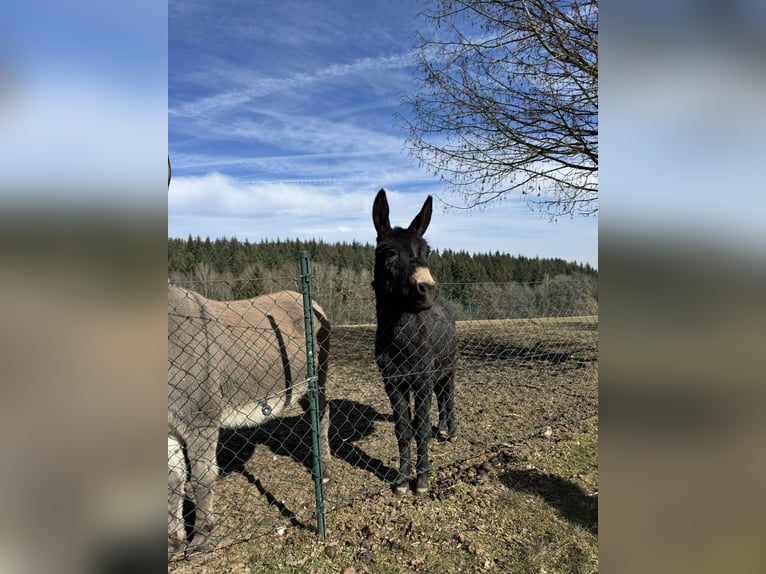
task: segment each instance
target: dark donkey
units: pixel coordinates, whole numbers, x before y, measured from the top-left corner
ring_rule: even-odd
[[[388,204],[385,192],[382,188],[374,199],[373,220],[377,235],[373,288],[376,296],[377,325],[375,355],[393,411],[400,461],[399,475],[394,484],[394,493],[406,493],[411,475],[411,458],[410,445],[414,435],[417,451],[416,474],[416,495],[427,494],[430,468],[428,448],[432,432],[430,414],[432,393],[436,393],[439,416],[439,438],[451,440],[456,439],[457,427],[454,400],[454,378],[457,356],[455,323],[444,301],[437,293],[436,285],[428,267],[429,247],[423,236],[430,222],[432,211],[432,199],[429,195],[421,210],[406,229],[390,226]],[[414,417],[410,410],[410,394],[414,403]]]

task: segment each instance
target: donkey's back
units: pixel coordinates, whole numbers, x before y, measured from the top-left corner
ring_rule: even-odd
[[[178,396],[178,401],[169,396],[171,410],[195,412],[197,416],[204,416],[198,407],[206,405],[204,412],[221,427],[245,427],[259,424],[268,417],[277,415],[304,395],[309,387],[305,345],[305,322],[301,294],[291,291],[283,291],[250,299],[225,302],[209,300],[196,293],[174,286],[169,286],[169,327],[176,335],[169,334],[169,358],[172,371],[169,376],[169,392]],[[321,307],[313,303],[315,334],[321,353],[328,344],[329,324]],[[320,377],[324,377],[324,363],[320,355]]]

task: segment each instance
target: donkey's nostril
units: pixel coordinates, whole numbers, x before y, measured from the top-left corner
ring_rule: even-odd
[[[418,310],[422,310],[430,308],[434,301],[436,293],[436,286],[434,282],[430,281],[415,282],[415,295],[413,298],[414,309]]]
[[[434,287],[434,283],[424,282],[418,282],[416,285],[417,292],[421,295],[424,296],[433,291]]]

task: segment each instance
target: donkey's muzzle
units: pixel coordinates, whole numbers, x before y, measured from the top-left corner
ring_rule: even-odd
[[[428,267],[417,267],[410,277],[410,281],[413,287],[413,302],[416,309],[421,310],[430,308],[433,304],[436,293],[436,285]]]

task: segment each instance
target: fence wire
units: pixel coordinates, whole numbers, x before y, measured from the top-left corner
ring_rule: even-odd
[[[432,477],[440,469],[534,434],[548,426],[555,427],[598,414],[598,297],[573,278],[570,284],[563,279],[537,285],[515,284],[452,284],[439,286],[457,318],[459,357],[455,395],[459,427],[457,442],[431,441]],[[314,274],[311,295],[328,313],[332,328],[326,392],[330,410],[329,441],[332,479],[323,492],[327,512],[388,487],[398,468],[398,454],[390,406],[374,359],[375,317],[374,295],[368,281],[345,280],[341,286]],[[216,455],[221,474],[216,484],[214,545],[222,546],[287,527],[313,528],[317,509],[312,474],[312,438],[310,421],[294,403],[280,416],[249,429],[221,430]],[[300,276],[259,279],[259,292],[272,292],[284,289],[300,291]],[[225,299],[232,291],[225,281],[184,285],[209,297]],[[252,341],[264,325],[255,324],[237,337],[239,341]],[[283,400],[287,388],[268,394],[269,405]],[[221,309],[242,310],[241,303],[221,302]],[[306,351],[300,330],[298,345],[288,344],[297,353]],[[236,361],[244,352],[228,352],[225,359]],[[432,401],[432,426],[437,423],[436,401]],[[186,514],[193,509],[187,488]],[[305,357],[289,357],[305,367]],[[254,369],[252,365],[237,365],[245,371]]]

